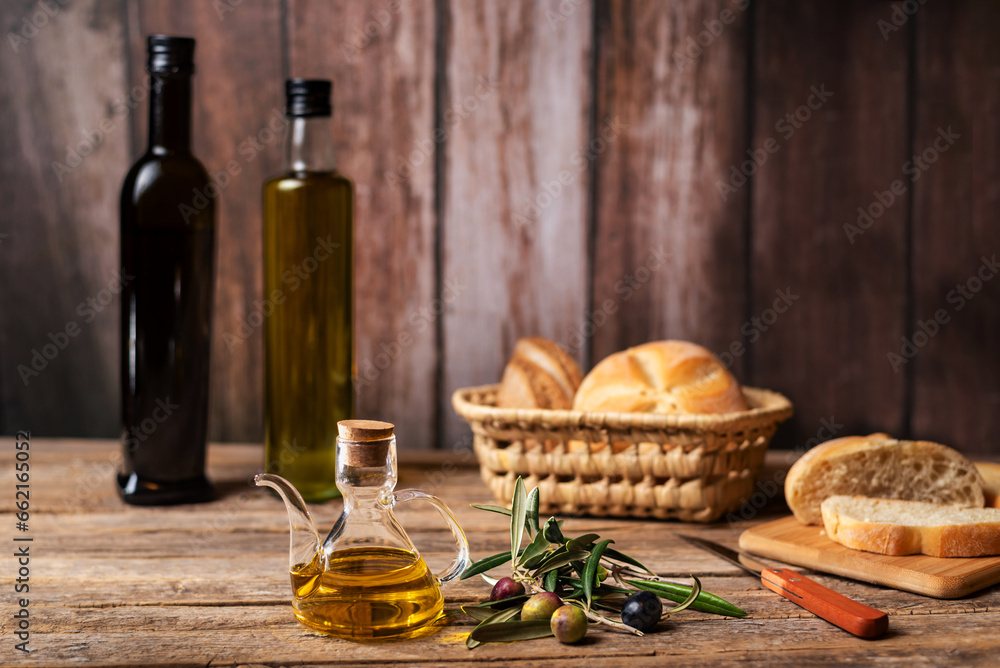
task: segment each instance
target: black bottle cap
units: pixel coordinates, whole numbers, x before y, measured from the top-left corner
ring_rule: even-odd
[[[286,83],[286,115],[292,117],[332,116],[332,111],[331,99],[333,83],[329,80],[309,79],[288,79]]]
[[[195,40],[191,38],[162,35],[152,35],[147,38],[148,57],[147,64],[147,70],[151,72],[171,74],[194,73],[194,58]]]

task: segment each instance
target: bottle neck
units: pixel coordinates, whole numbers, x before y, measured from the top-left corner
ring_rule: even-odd
[[[334,172],[336,167],[329,116],[313,116],[309,117],[291,117],[286,146],[286,168],[293,172]]]
[[[368,443],[356,443],[337,438],[336,484],[345,499],[345,505],[368,505],[391,497],[397,481],[397,469],[395,437],[386,440]]]
[[[153,152],[190,152],[191,104],[191,74],[172,74],[168,75],[154,72],[151,77],[149,128],[149,149]]]

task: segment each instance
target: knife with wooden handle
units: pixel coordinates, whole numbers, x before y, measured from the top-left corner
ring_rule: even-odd
[[[859,637],[873,638],[884,634],[888,628],[888,618],[887,614],[846,597],[790,569],[784,568],[770,568],[753,560],[750,556],[705,539],[681,535],[684,540],[697,547],[713,554],[760,578],[764,586],[829,622]]]

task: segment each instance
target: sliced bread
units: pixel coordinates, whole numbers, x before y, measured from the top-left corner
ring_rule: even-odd
[[[828,496],[843,495],[914,500],[967,507],[980,507],[984,505],[983,480],[973,464],[957,451],[941,444],[924,441],[900,441],[878,432],[865,437],[854,436],[831,440],[810,450],[791,467],[785,481],[786,501],[798,520],[805,524],[819,524],[823,521],[820,505]]]
[[[515,345],[512,356],[505,368],[497,395],[496,406],[503,408],[517,408],[570,409],[577,389],[582,379],[582,374],[574,359],[556,343],[541,337],[520,338]]]
[[[827,536],[834,541],[850,548],[894,556],[916,554],[923,554],[936,557],[977,557],[1000,554],[1000,508],[964,508],[912,501],[843,496],[832,496],[822,502],[823,520]]]
[[[984,480],[984,487],[985,505],[988,507],[1000,508],[1000,464],[989,462],[978,462],[974,464]]]

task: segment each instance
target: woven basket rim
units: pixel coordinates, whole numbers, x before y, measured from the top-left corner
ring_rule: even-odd
[[[550,429],[570,428],[575,429],[615,429],[670,430],[709,431],[738,429],[745,423],[782,422],[794,414],[793,404],[783,395],[770,390],[745,386],[740,389],[752,409],[722,414],[671,414],[604,412],[544,409],[501,408],[472,401],[473,395],[496,393],[499,383],[457,389],[452,396],[453,407],[460,416],[470,423],[512,424],[537,426],[542,425]]]

